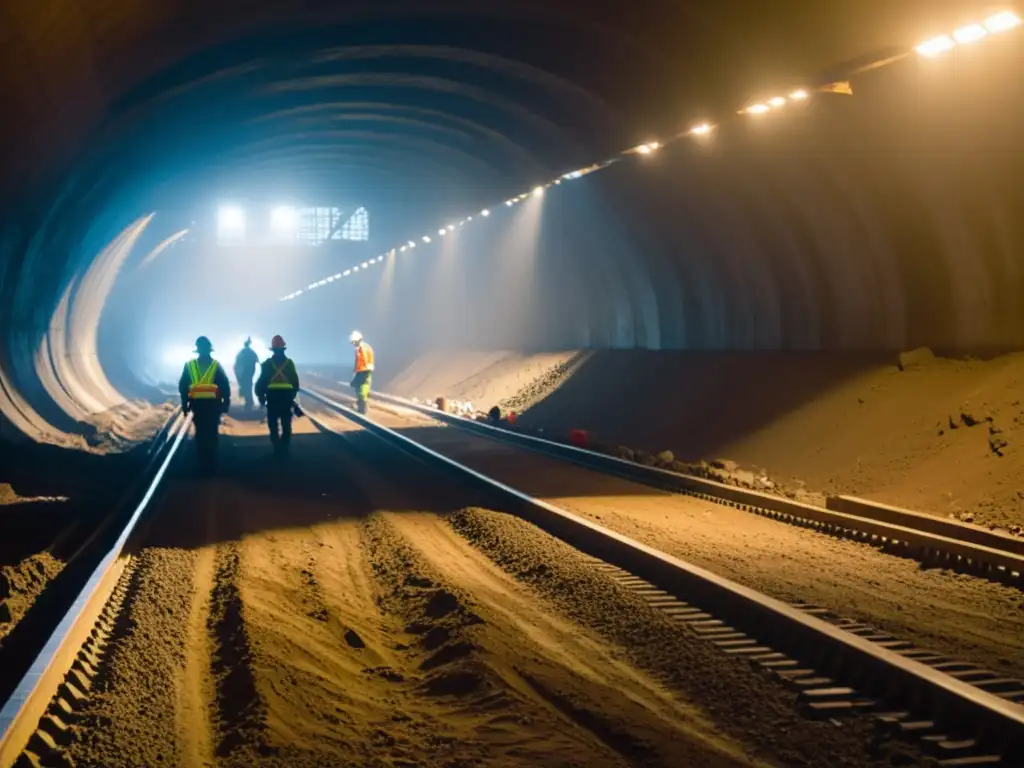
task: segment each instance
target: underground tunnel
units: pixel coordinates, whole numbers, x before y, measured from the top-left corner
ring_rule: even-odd
[[[1024,274],[1020,135],[1024,95],[1016,79],[1024,54],[1019,8],[978,0],[950,2],[640,2],[618,7],[524,0],[349,3],[266,0],[148,4],[0,0],[0,202],[0,569],[0,660],[12,648],[0,722],[0,768],[25,749],[44,764],[487,765],[553,764],[698,765],[875,764],[855,726],[838,735],[799,715],[781,693],[638,618],[628,595],[600,610],[579,597],[608,587],[587,569],[582,547],[494,500],[494,490],[448,478],[463,469],[780,600],[826,608],[1013,678],[1021,672],[1019,590],[984,580],[977,586],[876,550],[693,499],[694,484],[806,509],[896,509],[994,536],[1023,557],[1024,477],[1016,454],[1024,438]],[[112,629],[114,656],[89,663],[102,680],[58,746],[39,747],[39,712],[10,705],[34,662],[53,676],[72,667],[26,650],[64,615],[81,623],[86,572],[99,567],[112,585],[102,606],[144,630]],[[195,468],[203,406],[195,407],[203,336],[225,376],[213,476]],[[136,712],[124,692],[157,680],[151,712]],[[367,359],[373,366],[366,410],[355,382]],[[148,744],[136,743],[163,716],[178,724]],[[794,729],[791,754],[765,736],[778,727]],[[923,594],[952,607],[940,620],[924,608]],[[740,694],[706,693],[722,674]],[[296,398],[275,412],[277,384]],[[753,696],[769,715],[740,714]],[[244,376],[239,352],[256,352]],[[645,470],[675,479],[641,482]],[[666,643],[660,656],[639,638]]]

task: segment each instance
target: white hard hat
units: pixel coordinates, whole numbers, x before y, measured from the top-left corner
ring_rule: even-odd
[[[354,331],[350,334],[349,339],[350,343],[356,343],[361,342],[363,338],[362,334],[358,331]]]

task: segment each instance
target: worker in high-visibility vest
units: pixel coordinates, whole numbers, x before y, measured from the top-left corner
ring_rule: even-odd
[[[181,397],[183,412],[192,414],[198,460],[201,468],[206,471],[211,471],[215,468],[221,415],[227,412],[230,406],[230,383],[221,366],[212,357],[213,345],[207,337],[201,335],[196,341],[195,350],[198,357],[185,364],[179,383],[179,393]]]
[[[367,404],[372,382],[372,374],[375,368],[374,352],[372,348],[364,339],[360,331],[353,331],[348,339],[355,349],[354,376],[350,384],[356,394],[358,411],[364,415],[367,411]]]
[[[261,407],[265,406],[267,410],[267,420],[271,441],[276,454],[286,454],[289,450],[292,431],[291,424],[293,409],[300,415],[295,402],[300,384],[294,361],[285,356],[286,345],[284,339],[279,335],[274,335],[271,344],[272,356],[261,364],[261,374],[255,386],[255,391]]]

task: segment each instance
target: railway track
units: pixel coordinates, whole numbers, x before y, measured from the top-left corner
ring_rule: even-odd
[[[834,719],[853,713],[873,713],[880,730],[912,738],[941,765],[1016,765],[1024,745],[1024,710],[1007,698],[1017,681],[995,679],[997,694],[966,681],[983,678],[953,661],[934,657],[864,626],[853,626],[819,606],[786,604],[632,540],[498,482],[350,410],[331,398],[311,391],[310,396],[389,445],[476,490],[584,554],[594,571],[610,577],[655,609],[729,656],[741,659],[800,692],[800,702],[809,717]],[[122,603],[132,597],[131,563],[118,558],[122,547],[159,482],[158,476],[132,518],[102,562],[107,571],[80,595],[61,625],[69,630],[34,665],[34,683],[28,694],[7,700],[4,740],[0,746],[0,766],[12,764],[11,758],[30,763],[65,740],[77,698],[84,697]],[[161,466],[161,474],[173,457],[172,451]],[[179,445],[184,428],[177,433],[173,446]]]
[[[766,673],[799,690],[807,714],[826,718],[838,713],[890,709],[876,717],[880,730],[917,739],[944,765],[999,765],[1004,752],[1018,754],[1024,721],[1024,681],[921,647],[862,622],[842,617],[825,607],[804,602],[787,604],[749,590],[548,505],[470,470],[478,486],[494,488],[516,503],[519,515],[597,558],[604,568],[614,569],[624,580],[663,602],[682,621],[692,620],[694,629],[729,653],[763,667]],[[593,464],[587,451],[513,434],[512,441],[551,456],[587,466],[607,466],[598,454]],[[430,460],[464,474],[467,468],[348,411],[346,416],[409,451],[424,451]],[[635,467],[613,459],[614,473],[632,480],[672,475],[658,470],[634,474]],[[743,490],[711,483],[720,495],[701,494],[711,500],[748,498]],[[462,426],[465,420],[420,407],[412,410]],[[480,434],[504,441],[507,433],[484,426]],[[898,546],[915,532],[908,529],[893,545],[897,554],[908,554]],[[309,393],[339,409],[345,406],[320,393]],[[767,497],[767,511],[778,511],[773,497]],[[392,403],[404,409],[408,405],[396,398]],[[828,520],[845,519],[843,512]]]
[[[593,451],[440,411],[425,405],[383,393],[371,395],[380,403],[419,413],[449,426],[599,472],[656,488],[742,509],[746,511],[831,535],[872,544],[892,554],[913,559],[929,567],[949,568],[1024,588],[1024,539],[945,519],[849,496],[830,496],[825,508],[694,476],[636,463]],[[331,382],[334,392],[341,385]]]
[[[94,642],[97,636],[96,623],[126,565],[121,555],[128,539],[159,486],[159,482],[177,451],[191,423],[191,417],[176,411],[167,421],[151,442],[140,477],[128,486],[121,502],[93,529],[78,540],[64,567],[4,640],[0,664],[0,766],[14,765],[31,739],[47,738],[38,726],[48,709],[57,711],[78,693],[73,678],[80,673],[81,658],[75,658],[83,644]],[[62,546],[67,546],[76,529],[70,529],[57,536]]]

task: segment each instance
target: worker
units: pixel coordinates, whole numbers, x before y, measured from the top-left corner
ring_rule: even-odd
[[[374,370],[374,352],[372,348],[363,338],[362,334],[358,331],[353,331],[349,339],[355,350],[354,376],[350,385],[356,393],[358,411],[362,414],[367,413],[367,404],[372,382],[372,374]]]
[[[255,351],[251,349],[251,337],[244,342],[243,348],[236,357],[234,365],[234,373],[239,386],[240,394],[244,402],[245,411],[250,411],[253,406],[253,381],[256,369],[260,364],[259,358]]]
[[[201,335],[195,342],[195,351],[199,356],[185,364],[179,383],[179,393],[181,397],[183,412],[192,414],[199,465],[203,471],[210,472],[215,468],[221,415],[229,410],[230,402],[230,382],[218,362],[212,358],[213,345],[207,337]]]
[[[292,414],[294,409],[297,415],[302,415],[295,403],[300,384],[294,361],[285,356],[286,346],[284,339],[279,335],[275,335],[271,342],[272,356],[262,363],[260,376],[255,387],[256,395],[259,400],[261,407],[266,406],[270,438],[276,454],[280,455],[287,454],[290,447]]]

